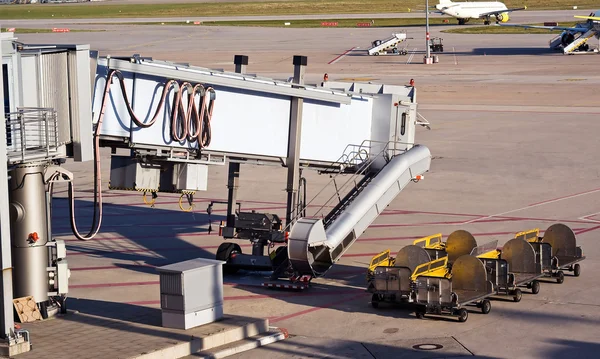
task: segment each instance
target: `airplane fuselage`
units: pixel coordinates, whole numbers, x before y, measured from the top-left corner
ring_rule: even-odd
[[[436,5],[437,10],[445,14],[456,18],[465,22],[471,19],[476,19],[489,18],[490,16],[483,15],[492,12],[497,12],[508,9],[505,4],[501,2],[459,2],[441,1],[440,4]],[[498,21],[506,22],[508,19],[508,13],[501,13],[496,17]]]

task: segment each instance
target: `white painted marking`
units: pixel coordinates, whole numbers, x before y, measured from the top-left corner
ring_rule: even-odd
[[[459,64],[457,62],[457,60],[454,46],[453,48],[453,52],[455,65]]]
[[[595,216],[600,215],[600,212],[596,212],[577,218],[580,220],[588,221],[594,223],[600,223],[600,221],[593,219],[588,218],[591,217]]]
[[[409,57],[406,63],[406,64],[410,64],[411,63],[413,58],[414,58],[415,53],[417,50],[417,48],[414,48]]]
[[[461,225],[473,223],[481,220],[493,218],[493,217],[502,216],[507,214],[516,212],[527,209],[534,208],[540,206],[558,202],[564,200],[571,199],[590,194],[597,192],[600,192],[600,189],[587,192],[564,197],[549,201],[545,201],[537,204],[525,206],[520,208],[488,216],[478,218],[468,221],[461,223]]]

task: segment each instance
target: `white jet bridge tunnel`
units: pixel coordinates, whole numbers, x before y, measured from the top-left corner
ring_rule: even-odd
[[[71,227],[79,240],[90,240],[100,231],[102,216],[102,188],[99,147],[112,147],[109,188],[149,193],[176,192],[191,199],[195,192],[208,190],[208,172],[212,166],[229,165],[227,219],[220,231],[224,238],[252,241],[252,254],[242,254],[239,245],[226,240],[216,255],[228,261],[229,268],[269,268],[275,277],[321,276],[332,266],[408,183],[418,180],[429,169],[431,156],[427,147],[415,144],[417,117],[416,90],[411,86],[394,86],[366,83],[327,82],[313,86],[304,84],[307,57],[294,56],[294,76],[287,81],[246,74],[247,56],[236,55],[234,73],[139,57],[100,57],[86,45],[25,45],[9,34],[1,34],[2,84],[6,138],[0,152],[6,159],[9,188],[1,187],[2,269],[12,268],[12,272],[3,271],[2,290],[12,296],[31,296],[47,316],[48,307],[57,306],[64,311],[69,274],[63,242],[53,240],[50,224],[53,183],[69,183]],[[287,166],[287,204],[285,224],[274,214],[241,212],[236,202],[240,167],[243,163]],[[68,159],[94,162],[95,221],[88,234],[80,234],[75,224],[73,175],[61,166]],[[318,170],[331,176],[337,192],[316,213],[307,215],[308,201],[299,194],[306,189],[299,168]],[[3,335],[13,338],[11,302],[3,301]],[[265,245],[282,244],[274,259],[264,255]]]
[[[95,84],[94,115],[102,145],[132,149],[138,152],[138,159],[113,156],[111,187],[152,192],[171,190],[190,193],[206,189],[208,166],[230,161],[230,196],[228,200],[228,221],[222,232],[225,238],[250,239],[253,243],[252,256],[244,257],[239,246],[224,244],[219,253],[228,252],[220,258],[229,261],[233,250],[237,251],[234,265],[240,268],[254,268],[273,269],[274,265],[268,257],[264,257],[264,246],[271,242],[285,243],[285,232],[292,231],[288,253],[292,271],[296,275],[321,276],[366,229],[408,183],[429,170],[431,154],[425,146],[415,146],[416,106],[413,87],[361,84],[325,83],[321,86],[305,86],[302,81],[306,58],[298,56],[294,58],[295,72],[293,83],[239,73],[230,73],[138,57],[99,59]],[[240,222],[257,222],[265,219],[256,215],[235,213],[235,181],[239,173],[239,165],[232,169],[232,162],[240,164],[249,161],[284,163],[288,168],[288,207],[285,228],[264,235],[257,233],[261,228],[241,226]],[[296,199],[299,166],[328,172],[350,173],[361,182],[350,189],[330,213],[321,215],[327,239],[321,237],[319,250],[313,237],[303,249],[296,247],[296,221],[306,213],[306,205]],[[319,269],[307,270],[315,260],[308,257],[318,257]],[[239,71],[248,58],[241,56],[236,59]],[[165,183],[160,174],[161,169],[174,179]],[[122,168],[137,168],[133,174],[121,175],[129,170]],[[165,165],[174,163],[173,170],[164,171]],[[277,224],[279,218],[269,217],[273,224]],[[201,175],[192,180],[189,173]],[[185,172],[186,178],[176,177]]]

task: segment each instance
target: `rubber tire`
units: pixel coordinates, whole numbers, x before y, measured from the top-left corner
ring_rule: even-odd
[[[580,263],[579,265],[578,263],[574,265],[574,270],[573,268],[574,275],[575,277],[579,277],[581,273],[581,268]]]
[[[371,304],[373,308],[378,308],[379,306],[379,296],[378,294],[374,294],[372,295]]]
[[[531,288],[532,294],[538,294],[540,290],[540,282],[537,280],[533,280],[531,284]]]
[[[218,246],[218,249],[216,255],[216,259],[227,262],[229,261],[233,253],[242,253],[241,247],[237,243],[225,242]],[[228,266],[226,263],[223,267],[223,272],[226,274],[235,274],[240,268]]]
[[[420,319],[424,319],[425,315],[426,314],[422,311],[418,310],[415,312],[416,318]]]
[[[489,314],[491,310],[491,303],[488,299],[484,299],[481,304],[481,309],[483,314]]]
[[[557,273],[556,278],[558,284],[562,284],[564,281],[564,272],[561,270],[560,269]]]
[[[522,291],[518,288],[513,291],[513,301],[516,302],[520,302],[522,298]]]
[[[468,318],[468,311],[464,308],[460,308],[457,313],[458,317],[458,321],[461,322],[466,322]]]

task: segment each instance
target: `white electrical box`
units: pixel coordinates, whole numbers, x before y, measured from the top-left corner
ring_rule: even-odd
[[[222,265],[226,262],[208,259],[199,258],[157,268],[160,274],[160,292],[162,316],[162,327],[182,329],[188,329],[213,322],[223,317],[223,288]]]
[[[183,163],[174,165],[174,181],[176,189],[182,191],[207,191],[208,175],[208,166],[206,165],[187,163]]]
[[[67,261],[63,259],[57,263],[58,283],[58,289],[57,287],[58,294],[67,294],[69,289],[68,288],[68,280],[70,276],[70,270],[68,269],[68,265]]]
[[[128,156],[118,156],[111,156],[110,189],[123,190],[133,190],[149,192],[156,192],[159,188],[161,166],[154,164],[141,163]]]

